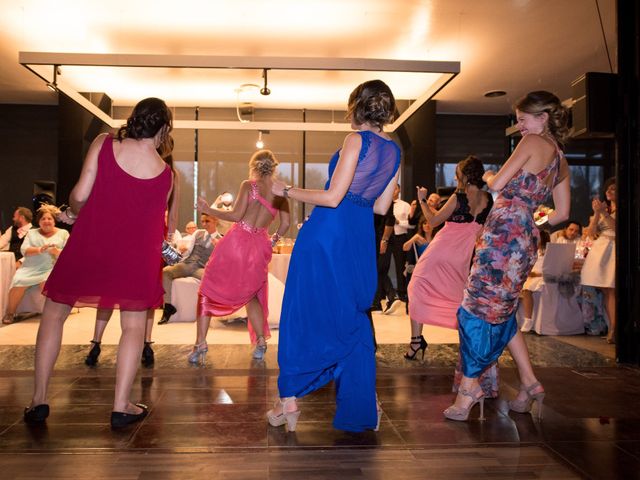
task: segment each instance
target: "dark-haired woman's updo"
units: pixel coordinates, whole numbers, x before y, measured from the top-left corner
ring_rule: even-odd
[[[568,125],[569,119],[569,110],[563,106],[557,96],[547,91],[535,91],[529,93],[515,103],[514,108],[522,112],[534,115],[539,115],[546,112],[549,118],[547,124],[549,131],[559,144],[564,144],[569,136],[569,129]]]
[[[485,170],[481,160],[473,155],[471,155],[458,163],[458,167],[461,175],[466,178],[467,184],[474,185],[481,189],[485,184],[482,178],[485,172]]]
[[[385,124],[389,123],[393,120],[396,106],[394,97],[389,87],[382,80],[372,80],[363,83],[356,87],[350,95],[348,105],[347,118],[351,118],[357,125],[368,123],[377,127],[381,130]]]
[[[164,128],[159,148],[164,152],[170,149],[163,144],[169,141],[169,133],[172,128],[172,116],[171,112],[164,101],[158,98],[151,97],[140,101],[134,108],[126,124],[119,129],[117,134],[117,138],[120,142],[125,138],[138,139],[153,138],[160,130]]]

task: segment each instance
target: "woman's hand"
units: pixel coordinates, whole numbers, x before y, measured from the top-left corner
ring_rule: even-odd
[[[70,217],[66,210],[65,210],[56,215],[56,219],[61,222],[69,225],[73,225],[75,222],[77,218],[77,216]]]
[[[425,202],[427,197],[428,191],[425,187],[416,186],[417,192],[417,197],[420,203],[421,202]]]
[[[592,205],[593,211],[596,214],[605,214],[607,211],[608,206],[607,206],[606,202],[602,201],[601,202],[598,198],[594,198],[592,201]]]
[[[196,204],[196,208],[199,212],[210,215],[211,209],[209,206],[208,202],[205,198],[200,196],[197,200]]]
[[[496,174],[496,172],[492,170],[488,170],[483,174],[482,179],[485,183],[489,183],[490,179],[494,177]]]
[[[286,186],[285,182],[282,181],[278,179],[273,179],[272,186],[271,190],[274,195],[282,197],[284,189]]]

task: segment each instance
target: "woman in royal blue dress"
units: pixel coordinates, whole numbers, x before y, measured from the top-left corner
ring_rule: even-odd
[[[333,424],[335,428],[355,432],[377,428],[379,423],[375,387],[375,356],[372,327],[367,312],[372,303],[377,284],[376,258],[373,213],[385,214],[391,203],[400,160],[400,149],[383,130],[383,126],[392,120],[395,109],[395,100],[389,87],[379,79],[360,84],[349,96],[348,117],[355,132],[346,136],[342,148],[333,156],[329,165],[329,180],[324,190],[311,190],[288,186],[275,180],[272,193],[317,206],[308,220],[301,228],[293,251],[284,295],[280,325],[278,358],[280,370],[278,385],[280,398],[266,416],[272,426],[287,425],[293,432],[300,413],[296,400],[335,380],[337,408]]]

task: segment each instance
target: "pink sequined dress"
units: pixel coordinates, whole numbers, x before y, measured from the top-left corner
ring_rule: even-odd
[[[266,228],[257,228],[241,220],[233,225],[226,235],[218,242],[205,268],[199,291],[199,315],[216,316],[223,316],[231,314],[246,305],[253,297],[257,297],[263,312],[263,329],[265,340],[270,337],[268,322],[268,266],[272,256],[271,242]],[[259,201],[275,217],[277,210],[259,194],[257,183],[251,182],[251,189],[249,193],[249,201]],[[252,343],[256,343],[257,337],[250,323],[247,323]]]
[[[113,137],[105,138],[98,157],[98,170],[92,190],[73,227],[72,232],[45,285],[43,293],[52,300],[69,305],[138,311],[161,306],[163,297],[161,248],[162,244],[168,195],[172,182],[171,170],[168,165],[157,177],[146,179],[140,179],[129,174],[117,164],[113,149]]]

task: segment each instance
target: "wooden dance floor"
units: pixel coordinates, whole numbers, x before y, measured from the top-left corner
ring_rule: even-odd
[[[300,401],[302,414],[295,434],[268,426],[263,416],[277,394],[277,346],[270,347],[265,363],[251,361],[249,345],[213,345],[205,367],[190,367],[184,361],[187,345],[161,345],[156,348],[156,367],[141,369],[131,398],[150,405],[150,414],[143,422],[122,431],[112,431],[108,425],[113,394],[115,346],[105,346],[99,367],[91,368],[82,365],[87,346],[65,345],[51,387],[51,415],[45,426],[26,426],[22,421],[22,407],[29,402],[32,386],[32,346],[0,346],[0,446],[1,478],[9,479],[42,478],[179,479],[428,479],[640,478],[640,371],[616,365],[610,358],[547,338],[529,336],[529,341],[539,377],[546,387],[545,416],[540,424],[529,415],[508,412],[505,400],[513,396],[519,383],[510,358],[502,359],[500,399],[485,401],[486,422],[479,422],[477,406],[466,424],[445,420],[440,412],[452,402],[451,383],[456,345],[434,345],[428,352],[429,362],[407,364],[397,359],[404,346],[382,345],[379,352],[378,392],[384,413],[380,431],[353,435],[332,429],[334,389],[330,386]]]

